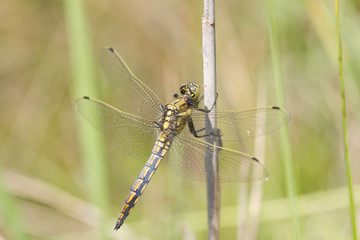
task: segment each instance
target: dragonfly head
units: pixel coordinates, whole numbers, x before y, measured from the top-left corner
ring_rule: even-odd
[[[186,97],[188,101],[189,101],[193,103],[197,103],[199,99],[200,95],[200,88],[198,84],[190,82],[190,83],[183,84],[181,85],[179,90],[182,96]]]

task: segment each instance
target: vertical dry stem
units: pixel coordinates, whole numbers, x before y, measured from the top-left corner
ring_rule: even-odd
[[[205,107],[209,109],[212,107],[216,99],[216,64],[215,41],[215,4],[214,0],[204,0],[204,13],[202,21],[203,39],[203,63],[204,85],[204,97]],[[208,239],[214,240],[219,239],[219,226],[220,204],[220,193],[219,178],[217,166],[217,152],[207,151],[206,157],[207,181],[208,216]],[[216,129],[216,120],[212,113],[215,109],[207,115],[206,124],[206,133],[209,134],[214,129]],[[215,144],[214,138],[210,136],[205,138],[207,143]]]

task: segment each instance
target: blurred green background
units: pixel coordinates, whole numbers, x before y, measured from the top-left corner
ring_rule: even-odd
[[[100,154],[95,156],[80,143],[79,128],[88,127],[86,121],[80,121],[74,107],[75,98],[88,94],[115,106],[117,101],[103,75],[97,56],[103,46],[111,46],[119,52],[136,75],[155,91],[164,103],[170,100],[180,84],[190,81],[202,82],[201,21],[203,6],[202,1],[172,1],[84,0],[85,39],[76,38],[75,19],[69,17],[72,10],[69,1],[4,0],[0,9],[0,203],[0,239],[207,239],[206,184],[183,179],[173,174],[162,164],[136,207],[118,233],[112,230],[119,212],[131,186],[145,163],[128,158],[99,136],[94,144],[100,146]],[[287,108],[291,116],[289,127],[296,183],[299,222],[302,239],[352,239],[343,155],[334,7],[333,1],[315,0],[289,1],[280,0],[275,3],[280,62]],[[269,38],[269,11],[267,1],[217,1],[216,16],[218,110],[249,108],[258,105],[277,105],[275,93]],[[241,150],[257,156],[269,169],[269,181],[252,184],[253,191],[245,184],[230,183],[222,185],[220,239],[294,239],[279,142],[280,133],[266,135],[266,149],[260,150],[252,140],[247,140]],[[355,198],[357,208],[360,200],[359,178],[360,132],[359,115],[360,61],[360,2],[355,0],[340,2],[340,20],[344,54],[344,71],[347,103],[349,147],[352,164]],[[85,47],[85,58],[91,62],[81,71],[88,72],[89,79],[82,79],[84,88],[75,81],[78,67],[73,55],[80,45]],[[86,157],[96,157],[93,163]]]

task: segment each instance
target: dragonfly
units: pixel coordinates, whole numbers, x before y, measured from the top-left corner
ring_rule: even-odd
[[[205,118],[212,109],[200,108],[199,104],[202,100],[199,84],[193,82],[182,84],[179,90],[179,94],[173,94],[174,99],[165,105],[163,105],[156,94],[138,78],[134,75],[121,57],[113,48],[105,47],[100,52],[101,62],[106,76],[111,86],[121,103],[121,110],[107,104],[99,100],[86,96],[76,100],[76,110],[92,125],[103,133],[107,140],[125,154],[133,158],[147,161],[131,188],[116,222],[115,231],[120,228],[138,201],[159,165],[163,160],[171,171],[180,176],[200,181],[206,181],[207,177],[205,154],[211,152],[217,155],[220,182],[244,182],[262,180],[267,179],[268,173],[266,169],[258,159],[248,154],[224,147],[219,144],[212,144],[204,141],[204,136],[221,134],[221,140],[227,140],[240,141],[252,137],[263,135],[281,128],[288,122],[289,118],[287,111],[275,106],[271,106],[221,112],[213,110],[213,116],[216,117],[218,131],[214,131],[209,134],[204,134],[205,124]]]

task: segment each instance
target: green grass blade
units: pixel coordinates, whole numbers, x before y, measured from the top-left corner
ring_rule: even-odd
[[[4,226],[7,227],[3,229],[6,236],[10,239],[18,240],[22,240],[29,239],[25,233],[22,222],[22,218],[17,207],[15,196],[12,195],[4,189],[4,185],[3,182],[0,182],[0,213],[1,217],[4,221]],[[0,179],[3,180],[2,169],[0,164]]]
[[[295,177],[294,171],[292,154],[288,130],[286,127],[281,130],[281,151],[285,173],[287,194],[288,194],[291,213],[292,226],[293,226],[294,239],[301,239],[301,235],[300,226],[297,207],[297,202]],[[275,0],[268,0],[269,22],[269,27],[271,54],[272,58],[275,86],[276,97],[278,102],[281,107],[285,106],[284,92],[282,82],[280,66],[278,40],[278,35],[276,22],[275,17]]]
[[[347,126],[346,121],[346,105],[344,79],[343,72],[342,49],[341,36],[340,31],[338,5],[338,0],[335,0],[336,27],[337,34],[338,52],[339,76],[341,96],[342,118],[343,141],[344,153],[344,158],[346,167],[346,171],[348,187],[349,201],[350,206],[351,222],[353,237],[354,240],[358,239],[357,238],[356,223],[355,209],[354,204],[353,192],[351,172],[351,168],[349,152],[348,147]]]
[[[85,14],[84,5],[85,1],[79,0],[65,0],[64,7],[68,33],[70,52],[70,58],[72,66],[73,78],[73,100],[84,95],[97,96],[96,83],[96,74],[92,47],[90,42],[91,36],[88,30],[88,25]],[[103,141],[96,130],[93,128],[78,115],[78,135],[81,148],[80,153],[83,160],[84,166],[88,179],[88,184],[87,188],[91,199],[102,211],[101,216],[99,216],[99,226],[97,239],[105,239],[105,229],[109,229],[111,226],[101,226],[107,223],[106,218],[108,212],[109,202],[109,198],[107,177],[107,170],[105,149]]]

